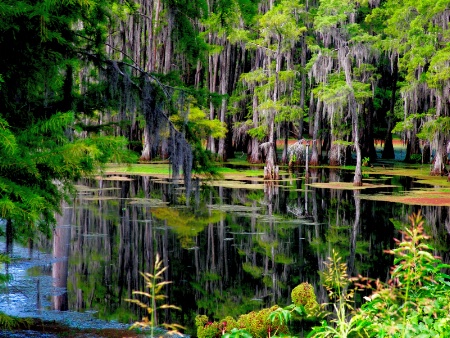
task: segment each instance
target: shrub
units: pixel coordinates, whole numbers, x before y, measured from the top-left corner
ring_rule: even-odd
[[[220,337],[226,333],[230,333],[234,328],[238,328],[238,324],[235,319],[230,316],[228,316],[221,320],[217,322],[210,322],[207,316],[203,315],[197,315],[195,319],[195,323],[197,328],[197,338],[207,338]]]
[[[241,315],[238,320],[238,324],[240,328],[244,328],[254,337],[265,337],[270,336],[272,332],[288,333],[288,329],[285,323],[281,323],[277,320],[273,322],[269,319],[269,315],[274,311],[279,308],[278,304],[270,308],[266,308],[256,312],[254,311],[247,314]]]
[[[253,337],[270,337],[274,332],[281,333],[288,333],[289,331],[286,323],[281,323],[279,319],[271,320],[268,316],[280,307],[276,305],[270,308],[266,308],[259,311],[255,311],[239,316],[237,321],[230,317],[226,317],[220,321],[210,322],[206,316],[202,315],[198,315],[195,320],[197,328],[197,336],[200,338],[209,338],[220,337],[226,333],[235,334],[243,329]]]
[[[300,284],[293,289],[291,293],[291,298],[293,303],[297,306],[303,306],[307,314],[315,313],[319,306],[316,295],[315,295],[313,286],[306,282]]]
[[[377,281],[372,296],[366,298],[368,302],[362,306],[360,317],[370,319],[372,323],[370,327],[372,333],[378,337],[448,337],[450,330],[450,276],[444,273],[444,269],[449,269],[450,265],[442,263],[441,258],[433,256],[433,248],[425,242],[429,238],[424,232],[422,217],[420,213],[410,215],[410,226],[402,231],[403,241],[397,241],[397,248],[386,252],[394,256],[394,266],[391,271],[391,279],[386,285]]]

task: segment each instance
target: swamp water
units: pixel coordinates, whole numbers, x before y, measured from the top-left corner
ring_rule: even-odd
[[[77,327],[126,327],[144,315],[143,311],[124,300],[133,297],[132,290],[144,290],[144,280],[139,272],[151,272],[157,253],[161,256],[164,266],[168,266],[163,278],[173,282],[164,290],[168,297],[167,302],[181,307],[182,311],[159,312],[160,321],[182,324],[188,328],[187,333],[195,335],[194,319],[196,314],[206,314],[212,320],[233,316],[276,304],[283,306],[290,304],[290,292],[299,283],[307,281],[314,285],[319,302],[326,302],[326,293],[320,284],[319,273],[333,248],[346,259],[350,274],[386,279],[393,259],[382,250],[394,247],[393,238],[400,235],[391,220],[407,223],[409,214],[420,209],[427,223],[426,231],[432,236],[436,253],[449,263],[449,247],[450,215],[448,206],[408,205],[372,199],[381,195],[400,195],[423,186],[411,178],[381,175],[366,176],[365,190],[353,190],[343,183],[331,189],[322,187],[319,182],[352,182],[352,172],[319,169],[306,179],[302,173],[283,176],[282,180],[272,185],[265,184],[260,177],[237,176],[225,181],[193,182],[190,206],[186,208],[184,188],[166,179],[146,176],[111,176],[79,182],[77,195],[72,206],[65,206],[51,240],[42,238],[26,246],[0,244],[0,252],[8,251],[15,260],[3,268],[15,278],[0,290],[0,309],[7,314],[52,320]]]

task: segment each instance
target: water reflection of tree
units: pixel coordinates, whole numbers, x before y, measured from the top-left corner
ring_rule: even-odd
[[[148,271],[153,264],[154,254],[159,252],[168,268],[165,278],[174,282],[166,289],[170,303],[181,306],[184,313],[166,312],[160,319],[192,326],[194,314],[203,313],[214,319],[246,312],[276,303],[283,305],[289,303],[290,290],[300,282],[307,281],[315,285],[322,299],[318,271],[332,248],[339,249],[342,255],[349,259],[351,274],[362,272],[370,276],[386,276],[389,257],[382,254],[382,250],[390,247],[393,235],[392,224],[386,220],[393,215],[401,219],[410,209],[367,201],[362,203],[352,191],[309,188],[301,176],[286,182],[279,182],[280,186],[272,191],[272,197],[261,190],[230,189],[204,186],[197,194],[196,200],[190,208],[177,206],[170,196],[170,184],[141,177],[131,181],[92,181],[92,191],[87,190],[78,196],[74,210],[77,227],[72,228],[71,253],[68,284],[69,292],[69,310],[97,310],[100,318],[127,320],[141,316],[140,309],[134,309],[121,300],[131,296],[132,290],[143,289],[143,281],[138,271]],[[449,211],[442,209],[434,213],[431,206],[425,214],[444,224]],[[322,180],[325,171],[311,172],[310,179]],[[436,230],[443,239],[445,225]],[[338,181],[340,174],[329,173]]]
[[[53,308],[54,310],[65,311],[69,309],[68,302],[67,286],[68,272],[68,259],[70,252],[71,229],[73,225],[73,208],[68,207],[67,203],[63,203],[62,210],[62,215],[56,215],[56,227],[53,236],[53,256],[56,260],[52,265],[52,276],[56,294],[52,298]]]

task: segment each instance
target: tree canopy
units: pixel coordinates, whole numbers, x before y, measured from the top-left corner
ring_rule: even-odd
[[[334,165],[356,163],[354,184],[361,184],[361,158],[377,161],[373,139],[385,139],[384,157],[392,157],[392,130],[409,145],[405,160],[410,161],[424,153],[423,162],[429,161],[428,148],[435,154],[431,174],[441,174],[445,169],[447,143],[450,137],[449,118],[450,41],[449,28],[449,1],[416,0],[316,1],[235,0],[231,1],[211,0],[177,1],[111,0],[0,0],[0,135],[1,139],[0,190],[1,218],[32,227],[52,223],[61,198],[69,193],[71,181],[95,171],[102,163],[114,160],[136,160],[127,149],[140,154],[140,160],[169,159],[174,176],[183,175],[188,188],[192,171],[211,172],[213,158],[225,161],[237,151],[244,153],[250,162],[266,162],[268,178],[274,178],[275,166],[280,162],[276,149],[277,140],[285,138],[281,161],[290,162],[287,139],[308,140],[312,145],[311,165],[327,163]]]

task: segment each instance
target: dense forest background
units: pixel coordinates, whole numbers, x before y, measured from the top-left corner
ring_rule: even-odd
[[[237,153],[246,155],[250,163],[266,163],[266,178],[275,178],[277,162],[302,161],[301,153],[288,148],[288,139],[298,139],[297,148],[301,149],[308,138],[311,146],[310,165],[325,163],[335,165],[350,164],[352,153],[356,155],[355,184],[361,184],[361,161],[365,156],[376,162],[374,139],[383,140],[383,158],[393,159],[392,131],[398,133],[407,145],[406,160],[428,162],[433,154],[432,174],[442,174],[445,168],[450,125],[450,43],[450,4],[448,0],[324,0],[320,1],[224,0],[97,0],[0,0],[0,157],[0,216],[12,223],[28,224],[27,230],[53,223],[60,199],[70,192],[71,182],[109,161],[135,161],[130,149],[139,154],[141,160],[170,159],[175,177],[183,167],[186,186],[190,184],[190,171],[207,172],[212,160],[226,161]],[[276,153],[277,140],[284,140],[281,156]]]
[[[449,51],[448,39],[449,1],[241,1],[190,1],[185,3],[174,1],[141,1],[135,9],[108,38],[109,51],[112,58],[130,62],[147,73],[158,74],[173,98],[175,89],[183,91],[182,104],[177,94],[178,106],[174,112],[166,108],[165,115],[180,124],[180,115],[195,139],[206,141],[206,149],[222,161],[232,157],[236,151],[245,153],[252,164],[266,161],[268,166],[280,161],[289,162],[286,140],[281,158],[275,159],[274,147],[276,139],[309,138],[313,139],[311,164],[328,163],[335,165],[349,163],[349,152],[355,150],[358,163],[364,156],[376,161],[374,138],[384,142],[383,158],[393,158],[392,130],[399,132],[408,146],[405,161],[430,161],[430,147],[435,155],[432,173],[442,174],[445,162],[449,101],[448,75]],[[127,119],[133,121],[127,138],[134,138],[138,147],[144,139],[141,160],[170,156],[167,144],[159,140],[155,122],[148,115],[144,113],[145,123],[133,114]],[[123,116],[117,116],[115,121],[123,120]],[[226,132],[218,126],[226,126]]]

